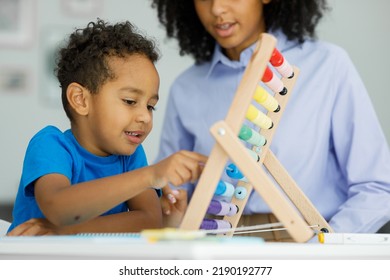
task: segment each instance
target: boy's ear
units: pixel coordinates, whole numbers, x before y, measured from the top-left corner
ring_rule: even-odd
[[[269,4],[272,0],[262,0],[262,3],[265,4]]]
[[[67,98],[70,105],[77,114],[85,116],[88,115],[89,109],[89,99],[90,93],[86,88],[81,85],[77,83],[74,82],[70,84],[69,85],[67,89]]]

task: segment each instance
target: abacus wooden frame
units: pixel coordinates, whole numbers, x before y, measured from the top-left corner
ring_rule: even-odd
[[[250,182],[239,181],[238,185],[247,188],[247,195],[245,199],[240,200],[233,197],[231,201],[239,207],[239,212],[235,215],[230,217],[226,216],[222,218],[229,221],[235,229],[241,216],[250,192],[254,189],[259,193],[277,218],[284,226],[295,241],[304,243],[314,236],[315,232],[308,225],[318,225],[319,229],[325,228],[330,232],[334,232],[331,228],[286,170],[269,148],[283,112],[299,74],[299,69],[294,67],[294,77],[288,79],[283,77],[282,81],[288,92],[286,95],[275,94],[275,98],[279,103],[281,108],[279,112],[268,112],[267,116],[273,121],[273,128],[268,130],[262,129],[261,134],[266,137],[267,143],[262,149],[259,162],[255,162],[237,136],[245,117],[246,111],[253,98],[253,94],[262,77],[276,44],[276,40],[271,34],[261,33],[257,45],[251,59],[248,64],[225,119],[213,125],[210,130],[216,141],[205,167],[196,187],[180,227],[187,230],[198,230],[213,196],[215,191],[211,186],[216,186],[229,157]],[[274,182],[261,166],[264,165],[275,180]]]

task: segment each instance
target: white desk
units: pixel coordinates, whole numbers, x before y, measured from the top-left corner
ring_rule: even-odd
[[[346,244],[340,245],[316,244],[280,243],[265,243],[256,239],[250,240],[233,238],[229,241],[214,240],[170,241],[163,241],[151,243],[139,238],[111,237],[82,237],[60,236],[53,236],[49,237],[0,237],[0,259],[6,259],[10,260],[21,259],[133,259],[141,260],[156,259],[183,259],[187,260],[226,259],[272,259],[277,260],[298,259],[375,259],[390,260],[390,245],[366,245]]]

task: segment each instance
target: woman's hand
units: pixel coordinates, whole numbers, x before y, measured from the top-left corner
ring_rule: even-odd
[[[186,190],[181,189],[177,189],[173,190],[168,186],[167,186],[162,189],[163,194],[161,198],[160,198],[163,215],[163,227],[171,227],[175,228],[179,227],[188,205],[187,198],[187,194]]]

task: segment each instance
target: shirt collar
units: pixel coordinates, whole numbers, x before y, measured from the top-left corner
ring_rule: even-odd
[[[222,51],[220,45],[216,44],[211,62],[210,63],[210,67],[206,77],[209,77],[214,70],[216,66],[216,65],[221,64],[234,69],[246,67],[253,53],[256,44],[251,45],[251,46],[244,50],[242,52],[240,55],[240,59],[237,61],[233,61],[228,58]]]
[[[217,64],[221,63],[222,64],[229,67],[234,68],[246,67],[252,55],[256,45],[255,43],[246,49],[240,54],[240,61],[232,61],[223,53],[221,48],[219,44],[216,44],[212,58],[210,62],[210,67],[206,77],[209,77],[214,70]],[[299,42],[288,40],[281,30],[277,30],[270,33],[277,39],[277,48],[281,53],[297,45]]]

